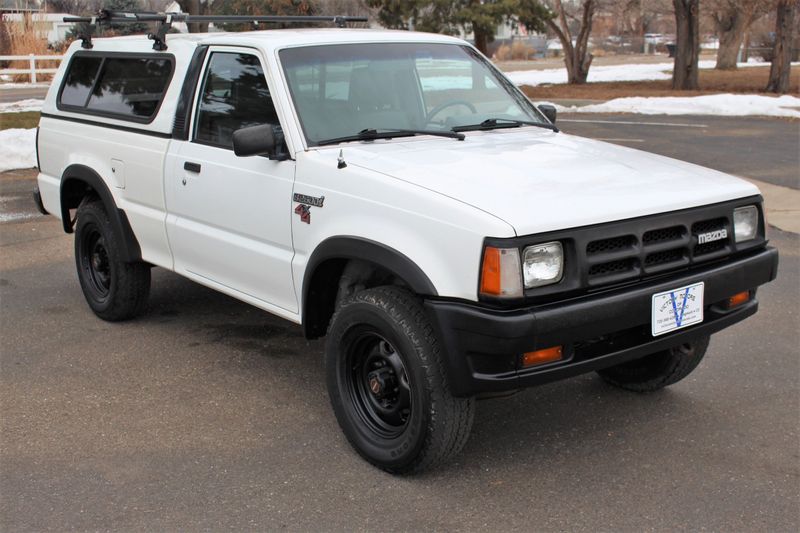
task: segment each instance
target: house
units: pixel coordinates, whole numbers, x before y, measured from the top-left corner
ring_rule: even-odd
[[[65,13],[48,13],[43,10],[39,2],[35,0],[0,0],[0,15],[5,23],[20,23],[29,16],[35,34],[39,37],[46,40],[51,45],[65,40],[67,34],[74,24],[63,22],[63,18],[72,15]]]

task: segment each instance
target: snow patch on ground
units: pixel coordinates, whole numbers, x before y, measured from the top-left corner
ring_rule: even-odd
[[[0,212],[0,222],[4,223],[7,222],[16,222],[21,220],[25,220],[35,218],[42,215],[38,213],[31,213],[9,212]]]
[[[787,95],[776,97],[758,95],[721,94],[690,97],[632,97],[615,99],[602,103],[580,107],[576,106],[567,107],[557,106],[558,112],[603,113],[631,113],[647,115],[705,115],[728,116],[764,116],[800,118],[800,98]]]
[[[606,66],[592,66],[589,71],[588,83],[599,82],[646,81],[655,80],[668,80],[672,79],[673,62],[667,63],[637,64],[610,65]],[[524,85],[535,86],[545,84],[562,84],[567,83],[567,73],[565,67],[554,69],[513,71],[505,72],[506,76],[517,85]],[[717,60],[703,60],[699,62],[699,69],[714,69]],[[749,63],[738,63],[738,67],[742,68],[762,66],[765,64],[753,62]],[[793,66],[800,63],[792,63]]]
[[[32,168],[36,166],[35,145],[35,128],[33,129],[12,129],[0,130],[0,172],[16,169]]]
[[[28,212],[14,211],[12,206],[19,203],[22,200],[29,200],[29,196],[14,195],[16,196],[0,197],[0,223],[9,222],[13,222],[35,218],[41,215],[37,212],[32,213]]]
[[[0,83],[0,90],[24,89],[27,88],[47,88],[51,85],[49,83],[45,83],[15,82],[11,82],[9,78],[9,80],[4,80],[0,79],[0,82],[9,81],[6,83]]]
[[[38,99],[28,99],[9,103],[0,103],[0,113],[28,112],[31,111],[41,111],[44,100]]]

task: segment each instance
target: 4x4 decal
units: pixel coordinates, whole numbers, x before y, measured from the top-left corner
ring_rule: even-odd
[[[325,198],[324,196],[318,197],[310,196],[297,193],[293,193],[293,200],[300,204],[295,208],[294,212],[300,216],[301,223],[311,224],[311,215],[310,210],[312,206],[322,208],[324,203]]]
[[[310,211],[310,207],[304,204],[300,204],[294,209],[295,214],[300,215],[300,219],[302,223],[310,224],[311,216]]]

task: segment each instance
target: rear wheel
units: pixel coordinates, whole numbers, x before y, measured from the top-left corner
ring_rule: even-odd
[[[338,421],[350,443],[360,455],[376,466],[393,473],[417,472],[440,464],[459,452],[467,440],[474,415],[474,399],[452,397],[446,380],[438,342],[420,303],[413,295],[394,287],[380,287],[359,292],[343,302],[333,317],[326,346],[326,367],[329,396]]]
[[[699,364],[706,352],[711,338],[707,336],[691,342],[682,344],[676,347],[649,355],[643,358],[621,364],[597,372],[605,381],[620,388],[636,392],[652,392],[673,384],[688,376]]]
[[[148,298],[151,278],[149,265],[139,262],[129,263],[121,260],[121,244],[117,240],[109,218],[101,202],[91,201],[82,203],[77,212],[77,223],[75,231],[75,253],[78,276],[82,290],[88,304],[95,314],[102,319],[110,321],[118,321],[131,318],[144,311]]]

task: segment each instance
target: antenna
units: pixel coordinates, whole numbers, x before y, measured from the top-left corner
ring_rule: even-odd
[[[157,23],[155,32],[150,33],[146,36],[154,41],[153,49],[159,51],[167,50],[166,35],[173,23],[254,23],[290,23],[331,22],[338,28],[345,28],[348,23],[367,22],[369,18],[358,16],[268,16],[229,15],[191,15],[183,13],[135,12],[128,12],[101,10],[96,16],[88,17],[64,17],[63,21],[69,23],[86,23],[90,26],[78,36],[81,38],[83,48],[89,49],[93,47],[91,39],[98,26],[102,24],[130,24],[146,22],[153,22]]]

